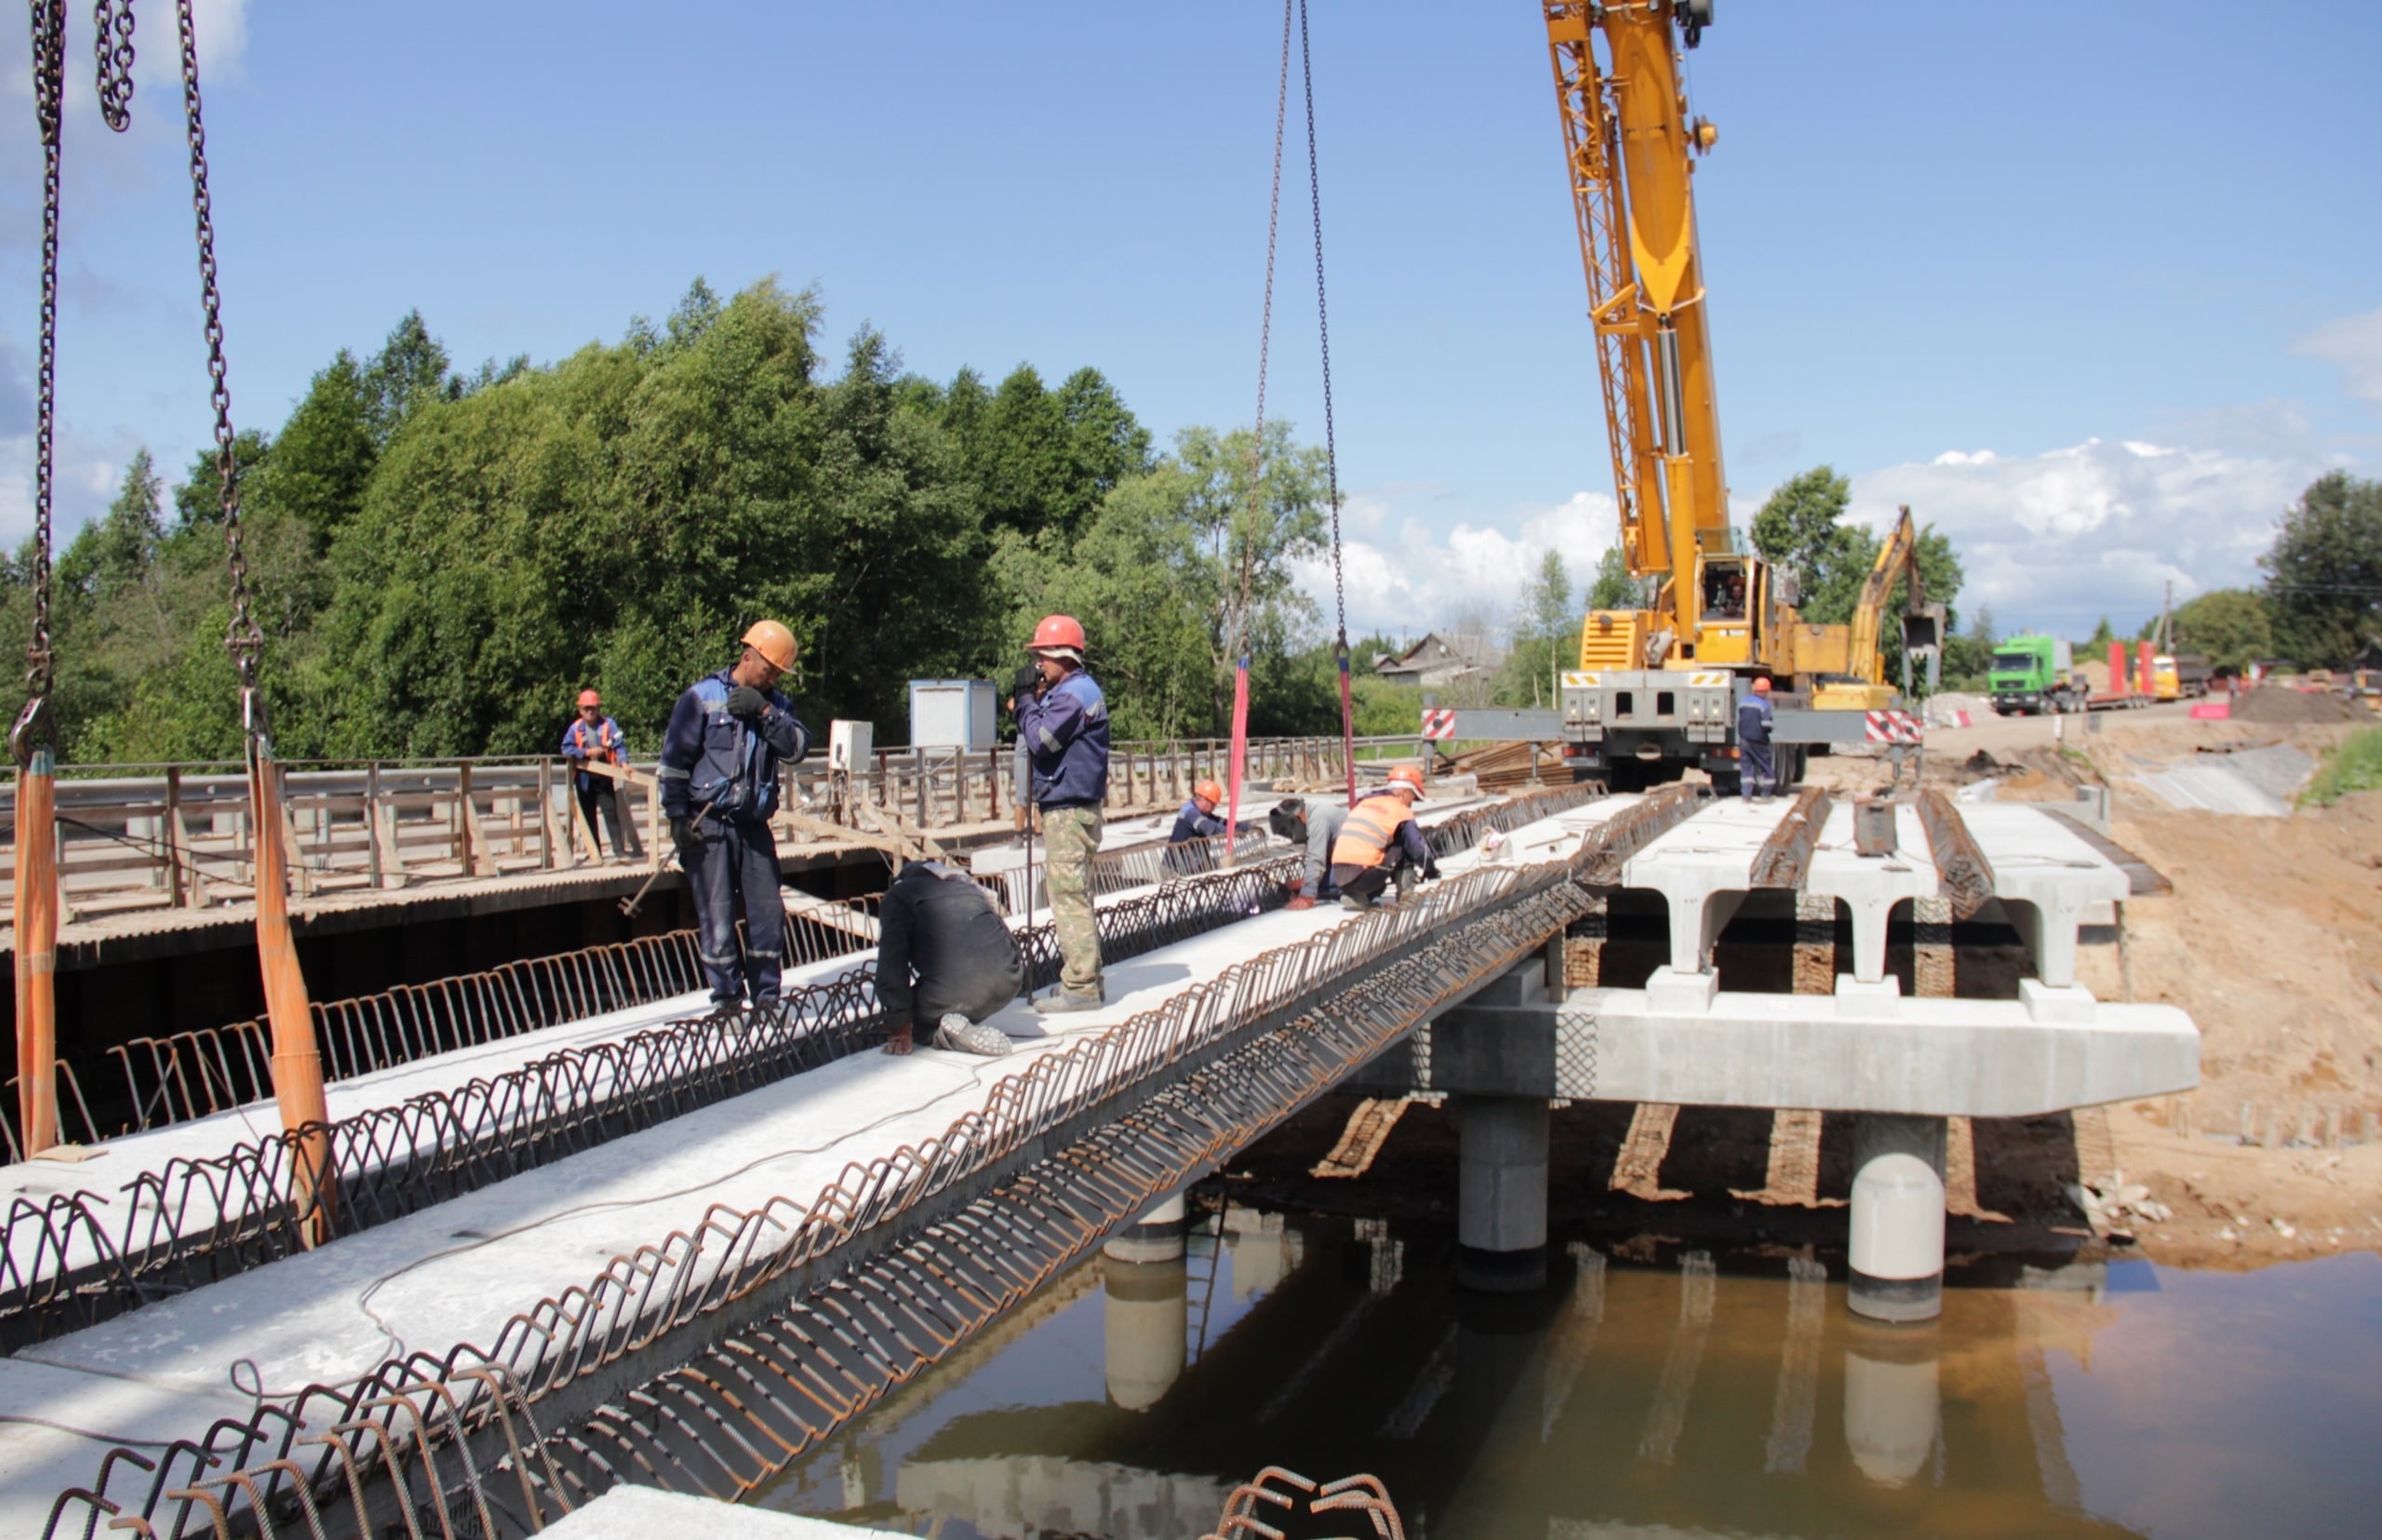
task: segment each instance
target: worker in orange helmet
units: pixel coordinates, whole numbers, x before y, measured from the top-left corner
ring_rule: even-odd
[[[1351,808],[1332,850],[1332,880],[1340,891],[1343,907],[1363,910],[1395,879],[1399,898],[1409,892],[1418,877],[1428,880],[1439,877],[1436,861],[1413,819],[1412,807],[1423,799],[1424,780],[1418,766],[1403,764],[1392,767],[1383,786],[1361,797]]]
[[[777,683],[795,666],[799,650],[789,628],[764,619],[744,632],[738,663],[695,682],[676,702],[665,733],[658,773],[662,801],[697,911],[699,953],[716,1010],[735,1011],[749,993],[756,1010],[774,1004],[780,995],[784,914],[778,859],[769,822],[778,798],[778,765],[806,757],[811,735]],[[737,924],[740,900],[744,922],[741,950]]]
[[[622,820],[613,777],[589,769],[590,764],[626,766],[625,740],[618,723],[603,712],[600,693],[588,688],[578,695],[578,715],[567,729],[561,744],[561,756],[574,763],[576,797],[592,843],[596,842],[599,820],[608,836],[611,853],[616,858],[641,859],[643,854],[633,820]]]
[[[1226,797],[1224,786],[1212,780],[1203,780],[1194,786],[1191,796],[1179,810],[1168,840],[1168,850],[1162,862],[1167,872],[1178,876],[1214,869],[1218,863],[1203,842],[1225,834],[1227,824],[1214,814]]]
[[[1771,700],[1772,685],[1768,677],[1756,677],[1736,709],[1741,797],[1757,802],[1766,802],[1776,789],[1772,738],[1774,716]]]
[[[1018,703],[1017,715],[1030,764],[1033,801],[1038,810],[1047,850],[1047,885],[1063,965],[1060,989],[1036,1003],[1036,1011],[1047,1014],[1095,1010],[1104,1003],[1104,976],[1091,894],[1091,862],[1100,844],[1108,778],[1110,729],[1104,695],[1084,666],[1085,632],[1077,620],[1054,613],[1040,621],[1026,649],[1044,682],[1039,693]]]

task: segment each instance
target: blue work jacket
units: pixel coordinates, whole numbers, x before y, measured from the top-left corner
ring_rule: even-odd
[[[1037,698],[1020,699],[1017,715],[1029,753],[1034,804],[1045,810],[1103,806],[1107,789],[1110,732],[1104,695],[1090,675],[1078,668]]]
[[[787,696],[774,689],[763,691],[767,703],[760,718],[749,724],[728,714],[727,698],[734,685],[727,669],[692,684],[676,702],[665,733],[658,772],[664,816],[673,820],[700,815],[707,809],[716,817],[765,821],[776,808],[778,763],[799,761],[808,755],[811,736]]]
[[[1741,744],[1767,745],[1771,741],[1773,714],[1772,703],[1765,697],[1758,694],[1748,694],[1739,701],[1737,711],[1737,735]]]
[[[582,763],[602,754],[609,754],[608,763],[624,764],[626,757],[624,736],[615,719],[606,716],[592,730],[583,718],[575,718],[564,732],[560,752],[564,757]],[[597,778],[582,768],[577,770],[575,780],[577,790],[589,790]]]

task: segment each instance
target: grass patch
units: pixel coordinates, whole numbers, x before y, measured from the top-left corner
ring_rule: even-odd
[[[2301,798],[2301,805],[2330,806],[2346,794],[2362,791],[2382,790],[2382,728],[2366,728],[2350,734],[2338,748],[2328,755]]]

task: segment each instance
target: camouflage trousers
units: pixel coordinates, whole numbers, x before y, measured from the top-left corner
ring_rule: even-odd
[[[1099,995],[1103,989],[1102,958],[1091,890],[1091,864],[1101,839],[1104,814],[1098,808],[1045,809],[1041,817],[1048,861],[1046,881],[1063,964],[1061,984],[1069,995]]]

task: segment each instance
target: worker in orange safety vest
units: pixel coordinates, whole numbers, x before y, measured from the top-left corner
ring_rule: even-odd
[[[1433,879],[1439,876],[1435,860],[1413,818],[1412,806],[1422,799],[1423,777],[1417,766],[1400,765],[1390,770],[1385,786],[1360,798],[1350,810],[1332,850],[1332,881],[1340,892],[1344,908],[1364,910],[1394,879],[1400,898],[1410,891],[1416,879]]]

